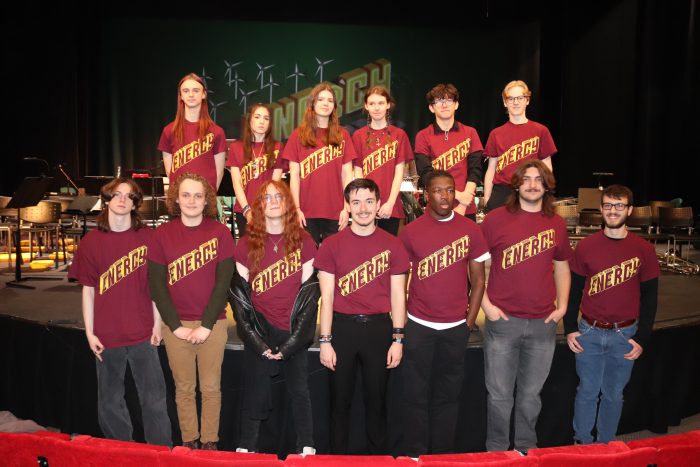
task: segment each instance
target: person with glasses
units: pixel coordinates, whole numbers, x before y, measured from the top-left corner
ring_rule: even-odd
[[[555,348],[557,324],[566,311],[571,277],[568,262],[572,255],[565,221],[554,212],[554,190],[556,183],[552,173],[543,161],[531,160],[520,165],[511,179],[511,192],[505,206],[499,207],[486,216],[481,227],[492,257],[487,288],[482,301],[482,307],[485,313],[484,347],[485,380],[487,391],[487,432],[486,447],[488,451],[504,451],[510,449],[511,418],[514,412],[514,448],[522,453],[537,446],[537,435],[535,429],[541,407],[540,392],[549,374]]]
[[[141,411],[145,440],[149,444],[172,446],[171,423],[167,413],[165,383],[156,346],[161,343],[161,320],[148,289],[147,263],[153,230],[143,227],[137,210],[142,202],[143,196],[139,187],[131,178],[116,178],[101,188],[102,211],[97,217],[97,228],[86,234],[76,252],[68,275],[82,285],[82,311],[88,343],[95,357],[98,395],[98,423],[106,438],[128,441],[133,441],[133,427],[125,399],[125,372],[128,365],[136,385]]]
[[[353,177],[352,161],[356,158],[355,150],[349,133],[340,124],[335,93],[330,83],[325,82],[317,85],[311,90],[302,122],[292,133],[282,153],[282,158],[289,160],[290,180],[290,187],[298,212],[300,222],[309,232],[317,243],[347,226],[348,220],[348,213],[343,201],[343,190]]]
[[[484,150],[484,154],[488,159],[488,165],[484,179],[484,196],[486,203],[486,213],[505,204],[507,197],[511,193],[510,182],[512,176],[520,164],[527,160],[542,160],[552,172],[551,157],[558,152],[549,130],[544,125],[527,119],[526,110],[532,94],[526,83],[520,80],[508,82],[502,92],[503,105],[506,109],[509,119],[505,124],[491,131]]]
[[[364,107],[368,115],[368,124],[354,132],[352,137],[358,157],[354,162],[355,178],[369,178],[377,183],[383,196],[378,214],[378,226],[394,235],[398,233],[400,221],[405,217],[402,203],[400,199],[400,187],[403,179],[405,164],[414,159],[412,149],[406,133],[401,129],[390,124],[390,113],[396,104],[386,88],[382,86],[374,86],[366,91],[364,99],[365,103]]]
[[[404,428],[405,454],[411,457],[432,453],[436,454],[454,452],[455,435],[459,409],[459,398],[464,378],[464,360],[470,329],[478,313],[485,286],[485,261],[490,257],[486,243],[476,223],[470,219],[454,214],[453,205],[456,190],[454,178],[447,171],[435,170],[426,174],[427,213],[405,226],[399,236],[405,246],[412,264],[411,279],[408,294],[408,314],[404,362],[402,366],[402,379],[404,395]]]
[[[178,86],[177,111],[175,119],[163,129],[157,149],[162,152],[163,161],[166,174],[173,184],[182,173],[196,173],[202,175],[213,188],[217,191],[223,177],[226,158],[226,139],[223,129],[214,123],[209,114],[206,88],[203,79],[194,73],[190,73],[181,79]]]
[[[149,282],[151,293],[163,320],[163,336],[175,387],[175,398],[183,446],[193,449],[217,450],[221,402],[221,367],[228,335],[228,327],[225,314],[227,292],[234,269],[234,241],[225,225],[215,220],[218,213],[214,188],[202,175],[184,172],[169,188],[166,203],[169,213],[174,219],[160,226],[155,230],[151,254],[148,259]],[[197,415],[196,390],[198,382],[201,396],[201,418]]]
[[[286,162],[278,156],[282,149],[282,144],[274,140],[272,134],[273,123],[270,110],[265,104],[257,103],[249,108],[242,122],[241,139],[230,143],[226,165],[229,167],[236,200],[234,211],[235,221],[238,228],[239,239],[245,234],[247,223],[251,221],[252,210],[248,200],[253,199],[262,183],[268,180],[281,180],[283,172],[287,166]]]
[[[331,453],[348,454],[350,412],[358,368],[362,373],[366,434],[369,454],[388,454],[387,435],[386,393],[389,371],[397,367],[402,360],[405,317],[405,291],[406,277],[410,264],[404,246],[398,238],[375,226],[375,218],[381,206],[379,188],[373,180],[359,178],[349,183],[343,193],[353,218],[350,228],[328,238],[320,247],[314,266],[318,269],[322,297],[320,323],[320,361],[329,371],[331,407],[330,436]]]
[[[422,180],[429,170],[445,170],[455,178],[455,200],[454,211],[461,215],[466,214],[475,219],[476,207],[473,201],[476,194],[476,187],[482,180],[483,175],[482,162],[482,144],[476,130],[455,120],[455,114],[459,106],[459,92],[453,84],[438,84],[426,94],[429,111],[434,114],[435,121],[416,135],[414,148],[417,171]]]
[[[603,230],[580,241],[576,247],[571,265],[571,290],[564,325],[569,347],[575,354],[579,383],[575,400],[573,425],[575,442],[585,444],[596,442],[607,443],[615,439],[623,405],[623,391],[630,378],[635,361],[640,357],[650,338],[657,307],[659,267],[654,247],[627,229],[626,218],[632,213],[633,193],[627,186],[611,185],[601,192],[601,209],[604,225]],[[597,434],[594,439],[592,431],[595,425]]]
[[[262,182],[256,195],[250,198],[252,215],[248,231],[238,244],[235,255],[237,273],[232,280],[229,297],[237,324],[237,330],[244,343],[244,384],[240,439],[237,452],[257,452],[261,449],[258,440],[261,422],[268,419],[271,410],[272,384],[284,381],[291,405],[296,435],[296,452],[302,454],[314,454],[312,410],[308,384],[308,348],[314,337],[320,292],[313,265],[317,248],[312,238],[300,225],[295,204],[289,188],[282,181],[268,180]]]

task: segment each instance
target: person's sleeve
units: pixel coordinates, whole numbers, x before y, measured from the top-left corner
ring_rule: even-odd
[[[540,138],[539,159],[545,159],[552,156],[558,152],[558,150],[554,142],[550,132],[547,128],[543,126],[543,130]]]
[[[581,301],[586,279],[585,276],[583,276],[571,271],[571,283],[569,297],[566,314],[563,319],[565,334],[569,334],[578,330],[578,318]]]
[[[343,163],[351,162],[357,159],[358,157],[353,141],[348,131],[343,128],[342,131],[343,137],[345,142],[344,146],[343,155]]]
[[[402,163],[407,163],[414,160],[414,154],[407,135],[402,129],[398,129],[398,151],[397,160]]]
[[[281,169],[284,171],[289,171],[289,162],[281,157],[284,147],[283,143],[278,142],[275,147],[276,155],[275,163],[273,167],[275,169]]]
[[[235,267],[235,262],[230,257],[216,264],[215,285],[204,311],[202,318],[201,325],[206,328],[211,330],[215,324],[219,315],[225,308],[228,296],[228,290]]]
[[[361,134],[362,133],[358,128],[352,135],[352,143],[354,147],[357,157],[353,161],[353,167],[362,167],[363,158],[361,157],[362,152],[362,148],[363,140]]]
[[[467,182],[472,182],[479,186],[483,181],[483,155],[482,151],[476,151],[469,154],[467,158]]]
[[[314,260],[314,268],[331,274],[335,274],[335,266],[332,255],[332,249],[330,240],[334,237],[330,237],[324,241],[319,248]]]
[[[415,161],[417,174],[419,177],[419,183],[423,188],[425,185],[425,177],[427,173],[433,170],[431,159],[429,155],[430,153],[430,148],[426,139],[422,132],[419,132],[416,137],[415,142]]]
[[[395,244],[393,247],[391,270],[391,275],[396,275],[408,273],[410,269],[410,262],[408,254],[402,241],[398,239],[395,239]]]
[[[223,129],[219,127],[215,130],[214,144],[214,148],[213,153],[218,154],[226,151],[226,137]]]
[[[155,303],[163,321],[171,331],[174,331],[182,325],[178,314],[169,292],[167,285],[168,275],[167,270],[167,266],[159,264],[149,259],[148,262],[148,273],[151,298]]]
[[[161,134],[157,149],[162,152],[173,153],[173,149],[171,140],[171,136],[170,125],[167,125],[163,130]]]
[[[640,282],[640,311],[637,332],[633,338],[636,342],[644,348],[646,347],[650,338],[657,310],[658,298],[658,278]]]
[[[298,133],[298,129],[295,129],[290,136],[280,153],[280,157],[288,161],[295,162],[299,162],[298,148],[299,140]]]

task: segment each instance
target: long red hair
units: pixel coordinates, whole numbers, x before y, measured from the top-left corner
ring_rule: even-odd
[[[317,146],[316,131],[318,127],[314,107],[319,95],[323,91],[327,91],[331,93],[334,100],[333,111],[330,116],[328,128],[327,139],[322,144],[336,146],[340,145],[343,141],[339,119],[337,113],[337,102],[335,93],[330,83],[325,82],[317,85],[311,91],[303,119],[299,128],[299,134],[302,144],[307,147],[313,147]]]
[[[173,133],[178,144],[183,144],[184,140],[185,116],[185,105],[181,97],[181,87],[184,82],[188,80],[193,80],[201,84],[205,93],[207,90],[203,79],[195,73],[189,73],[181,79],[178,85],[177,104],[177,111],[175,119],[173,122]],[[198,124],[199,128],[199,139],[203,140],[210,126],[214,124],[209,114],[208,103],[206,96],[202,101],[201,106]]]
[[[251,121],[254,114],[258,109],[263,108],[267,110],[269,117],[269,127],[265,134],[263,143],[267,157],[265,170],[269,170],[273,167],[276,160],[274,151],[276,142],[273,137],[272,132],[273,126],[272,113],[267,105],[261,103],[257,103],[249,107],[242,123],[241,136],[241,141],[243,146],[244,156],[244,164],[249,163],[253,158],[253,148],[254,136],[251,127]]]
[[[268,186],[273,185],[284,198],[279,202],[284,203],[286,210],[284,222],[283,243],[285,256],[301,248],[304,231],[300,226],[295,203],[290,190],[286,184],[280,181],[268,180],[261,185],[255,197],[251,202],[252,218],[250,223],[248,223],[246,235],[248,244],[248,254],[250,277],[252,278],[258,271],[260,263],[265,254],[265,244],[268,237],[264,212],[265,206],[264,196],[267,191]]]

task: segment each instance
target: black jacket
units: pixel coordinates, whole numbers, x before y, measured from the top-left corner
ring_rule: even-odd
[[[252,303],[250,284],[235,271],[232,278],[228,296],[237,325],[237,331],[245,346],[250,348],[259,355],[263,353],[269,348],[273,353],[281,352],[285,359],[289,358],[300,350],[309,346],[312,342],[315,334],[320,289],[316,271],[302,284],[294,302],[290,318],[290,335],[286,342],[274,349],[266,341],[270,325],[262,314],[256,311]]]

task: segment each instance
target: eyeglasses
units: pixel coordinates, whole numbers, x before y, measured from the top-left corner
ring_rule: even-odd
[[[455,102],[454,99],[448,98],[446,99],[437,99],[433,101],[433,105],[436,106],[440,105],[444,106],[448,106],[453,104]]]
[[[275,193],[274,195],[266,194],[262,196],[263,201],[267,203],[271,202],[273,199],[278,203],[279,203],[284,199],[284,195],[280,193]]]
[[[616,211],[621,211],[629,207],[629,204],[619,203],[602,203],[601,206],[603,210],[610,210],[614,207]]]
[[[520,103],[527,99],[527,96],[521,96],[510,96],[506,97],[506,101],[511,104],[515,102]]]

